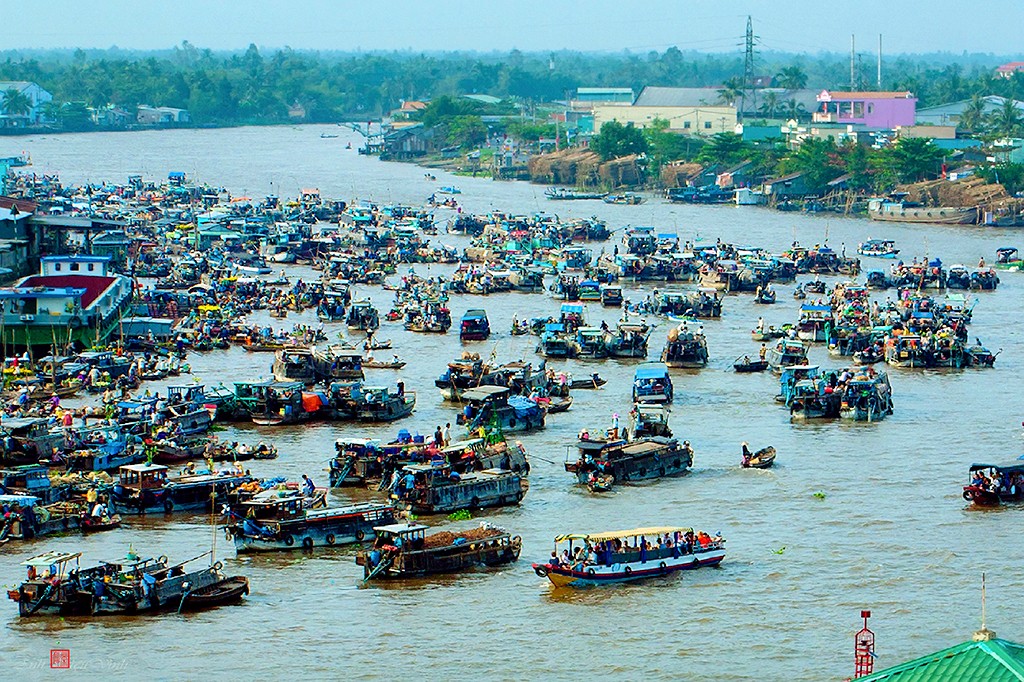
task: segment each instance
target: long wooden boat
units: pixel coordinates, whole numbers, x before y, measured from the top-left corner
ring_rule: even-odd
[[[243,576],[231,576],[208,586],[187,592],[184,596],[180,606],[180,610],[196,610],[214,607],[239,602],[244,596],[249,594],[249,579]]]
[[[695,533],[693,529],[678,527],[650,527],[599,533],[575,533],[558,536],[550,559],[544,563],[534,563],[532,567],[538,576],[547,578],[557,587],[585,587],[627,582],[648,578],[667,576],[675,572],[719,565],[725,558],[724,540],[719,534],[713,537],[701,531]],[[559,547],[564,544],[566,548],[559,556]]]
[[[364,568],[364,582],[375,579],[420,577],[428,575],[466,571],[479,566],[494,567],[517,561],[523,544],[519,536],[512,536],[503,529],[485,523],[476,529],[455,532],[443,531],[426,536],[428,526],[409,523],[375,527],[376,538],[372,549],[357,553],[356,563]]]

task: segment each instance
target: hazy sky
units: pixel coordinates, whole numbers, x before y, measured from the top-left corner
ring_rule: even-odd
[[[1017,0],[866,0],[836,3],[804,0],[690,0],[633,2],[629,0],[397,0],[352,2],[348,0],[45,0],[18,4],[17,11],[7,13],[1,48],[86,47],[166,48],[187,40],[202,48],[243,48],[253,41],[260,46],[320,49],[507,50],[515,47],[525,51],[564,49],[647,52],[672,46],[710,52],[739,52],[748,13],[764,49],[794,52],[849,51],[851,32],[857,35],[858,51],[874,52],[881,32],[884,52],[989,52],[1012,55],[1024,54],[1024,2]]]

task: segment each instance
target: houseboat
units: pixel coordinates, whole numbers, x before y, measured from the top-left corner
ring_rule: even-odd
[[[673,328],[668,335],[668,340],[661,354],[661,361],[671,368],[681,368],[700,369],[707,365],[709,358],[706,339],[704,335],[700,333],[687,331],[681,331],[677,328]]]
[[[871,199],[868,204],[868,215],[870,219],[881,221],[944,224],[974,224],[978,222],[979,214],[979,207],[928,207],[906,201],[903,196],[897,196],[893,199],[883,199],[879,198]]]
[[[215,511],[227,498],[227,493],[254,479],[249,475],[231,472],[211,473],[170,477],[168,467],[154,464],[131,464],[119,468],[119,476],[111,491],[110,500],[115,512],[122,514],[133,514],[172,513],[176,511],[195,510]]]
[[[783,368],[795,365],[805,365],[807,360],[807,346],[798,340],[782,338],[773,346],[767,350],[766,359],[770,370],[779,375]]]
[[[720,534],[713,537],[702,531],[679,527],[649,527],[629,530],[594,533],[575,533],[556,536],[551,558],[545,563],[536,563],[532,565],[538,577],[546,577],[557,587],[585,587],[627,582],[648,578],[663,577],[679,571],[717,566],[725,559],[724,540]]]
[[[280,382],[301,382],[308,387],[318,382],[316,367],[316,359],[313,353],[309,348],[302,346],[288,346],[275,352],[275,357],[272,367],[272,372],[275,379]]]
[[[510,390],[503,386],[481,386],[462,392],[462,398],[466,406],[456,419],[458,423],[464,425],[471,431],[481,427],[506,432],[534,430],[545,427],[545,410],[536,403],[523,396],[511,395]]]
[[[375,387],[360,385],[351,391],[352,408],[356,420],[364,422],[390,422],[409,416],[414,410],[416,403],[416,396],[414,392],[408,392],[404,390],[393,390],[383,386]]]
[[[231,511],[232,522],[226,529],[239,553],[245,552],[301,549],[349,544],[362,541],[372,535],[374,526],[393,523],[395,519],[393,506],[380,503],[365,503],[339,507],[327,507],[311,508],[308,504],[309,499],[299,491],[288,491],[284,493],[271,489],[237,505]]]
[[[640,365],[635,371],[632,392],[633,403],[659,402],[664,403],[671,403],[673,399],[673,387],[671,378],[666,364],[657,362],[648,362]]]
[[[878,421],[893,413],[893,407],[892,390],[886,373],[877,373],[864,371],[856,374],[847,382],[844,390],[841,408],[841,416],[848,419],[871,422]]]
[[[372,550],[357,553],[356,563],[364,568],[364,583],[373,579],[424,577],[428,575],[459,572],[482,566],[490,567],[503,565],[518,560],[522,544],[520,536],[513,537],[503,529],[486,524],[468,531],[442,531],[426,536],[428,526],[411,523],[375,527],[376,538]]]
[[[90,347],[104,341],[117,330],[120,317],[129,310],[134,287],[131,278],[115,273],[108,256],[64,255],[41,257],[39,274],[21,278],[12,287],[0,288],[0,324],[3,328],[5,341],[16,347],[51,348],[56,337],[62,344],[73,343],[80,347]]]
[[[346,319],[347,329],[368,332],[374,331],[380,327],[379,313],[368,298],[367,300],[356,301],[351,304]]]
[[[619,438],[608,440],[583,438],[577,442],[578,455],[574,460],[568,453],[564,470],[575,475],[579,483],[586,485],[596,476],[610,476],[614,482],[636,481],[683,475],[692,464],[694,453],[686,440],[681,445],[676,439],[663,437],[652,437],[629,441]]]
[[[488,319],[485,310],[479,309],[470,309],[462,317],[460,323],[460,341],[482,341],[487,339],[490,334],[490,328]]]
[[[445,514],[464,509],[474,510],[489,507],[516,505],[524,498],[528,487],[526,479],[520,474],[500,469],[488,469],[458,474],[449,463],[426,463],[408,465],[401,469],[392,496],[398,509],[416,514]]]

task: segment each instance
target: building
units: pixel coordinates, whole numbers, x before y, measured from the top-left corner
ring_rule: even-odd
[[[864,92],[831,92],[824,89],[817,97],[818,107],[813,116],[813,121],[817,123],[833,123],[859,125],[874,129],[893,129],[900,126],[912,126],[916,121],[916,106],[917,100],[909,91],[895,92],[870,91]]]
[[[997,67],[996,72],[997,76],[1008,79],[1012,77],[1015,73],[1024,72],[1024,62],[1020,61],[1014,61]]]
[[[629,105],[633,103],[634,93],[631,88],[621,87],[600,88],[594,87],[582,87],[577,89],[576,95],[570,102],[570,109],[574,111],[591,111],[596,104],[608,104]]]
[[[988,682],[1020,682],[1024,677],[1024,646],[1006,640],[995,638],[993,633],[983,629],[975,634],[974,641],[967,642],[858,678],[860,682],[973,682],[981,680]]]
[[[384,149],[381,153],[381,159],[408,159],[424,155],[435,150],[435,134],[432,128],[425,128],[420,122],[391,130],[384,135],[383,145]]]
[[[46,121],[43,111],[43,105],[53,99],[51,94],[35,83],[24,81],[0,81],[0,127],[15,127],[21,125],[36,125]],[[27,98],[29,105],[27,112],[12,114],[6,110],[3,94],[10,90],[15,90],[23,94]]]
[[[916,119],[918,124],[925,125],[952,126],[959,124],[960,119],[964,112],[971,105],[971,100],[960,100],[960,101],[924,108],[917,111]],[[1000,96],[990,95],[982,98],[984,115],[989,116],[1004,106],[1006,99]],[[1015,107],[1024,115],[1024,102],[1014,100]]]
[[[403,100],[399,109],[392,110],[390,114],[392,119],[397,120],[408,120],[414,115],[426,109],[428,105],[426,102],[414,100]]]
[[[719,102],[718,90],[711,88],[676,88],[648,86],[644,88],[633,104],[628,106],[621,103],[594,103],[594,132],[599,132],[602,125],[613,120],[623,124],[631,123],[638,128],[650,127],[655,120],[667,120],[669,131],[697,135],[709,135],[734,131],[737,121],[737,110],[735,106]]]
[[[174,124],[179,123],[187,123],[191,122],[190,114],[187,110],[168,107],[153,107],[146,105],[139,105],[137,109],[137,119],[138,123],[146,125]]]

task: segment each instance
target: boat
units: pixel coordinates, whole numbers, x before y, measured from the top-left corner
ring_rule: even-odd
[[[656,436],[671,438],[672,432],[668,425],[670,410],[668,406],[660,403],[635,403],[630,413],[631,422],[634,439],[639,439]]]
[[[640,195],[633,193],[628,192],[620,194],[610,194],[603,197],[603,203],[625,205],[638,205],[644,202],[645,198]]]
[[[1019,502],[1024,499],[1024,464],[1014,464],[1003,466],[977,463],[971,465],[969,470],[970,476],[969,484],[963,487],[963,498],[968,501],[978,506],[998,506],[1005,503]]]
[[[571,390],[590,389],[597,389],[606,384],[608,381],[600,377],[597,373],[592,373],[590,377],[583,379],[570,379],[568,385]]]
[[[778,374],[786,367],[806,364],[807,356],[807,349],[806,345],[795,339],[780,338],[775,346],[768,349],[766,356],[766,360],[771,371]]]
[[[443,186],[436,192],[440,194],[456,195],[462,193],[460,189],[453,186]]]
[[[743,468],[751,468],[764,469],[772,467],[774,463],[776,455],[775,447],[769,446],[761,449],[751,454],[747,448],[746,442],[743,446],[744,453],[741,463]]]
[[[80,530],[85,534],[89,534],[117,529],[121,526],[121,518],[119,514],[115,514],[105,518],[95,518],[91,516],[83,516],[80,526]]]
[[[288,346],[275,352],[275,358],[272,364],[272,373],[275,379],[280,382],[301,382],[308,387],[318,382],[318,376],[316,369],[316,359],[312,350],[304,346]]]
[[[832,309],[830,305],[822,305],[805,303],[800,306],[800,317],[797,323],[797,338],[808,342],[823,342],[827,341],[826,329],[832,324]]]
[[[596,200],[603,199],[607,193],[595,192],[589,192],[564,188],[558,188],[552,187],[545,190],[545,196],[551,200]]]
[[[781,328],[775,328],[774,326],[770,326],[764,329],[751,330],[751,339],[756,342],[763,342],[783,337],[787,335],[788,329],[792,325],[785,325]]]
[[[601,284],[600,289],[602,306],[617,307],[622,306],[623,298],[621,286],[610,284]]]
[[[999,269],[1018,272],[1024,267],[1024,260],[1020,257],[1018,249],[1014,247],[1001,247],[996,250],[996,260],[995,267]]]
[[[655,402],[671,403],[673,399],[673,384],[666,364],[658,362],[642,363],[635,371],[632,392],[633,403]]]
[[[179,610],[194,611],[229,604],[236,603],[249,593],[249,581],[247,577],[241,576],[234,576],[225,578],[205,587],[190,590],[184,595]]]
[[[753,360],[748,356],[742,356],[737,358],[733,365],[734,369],[737,373],[752,373],[765,371],[768,367],[768,362],[765,360]]]
[[[227,493],[242,484],[253,480],[250,475],[235,473],[211,473],[170,477],[168,467],[154,464],[133,464],[120,467],[118,479],[111,491],[110,500],[115,512],[122,514],[171,513],[184,510],[216,510],[219,503],[227,500]]]
[[[416,403],[416,393],[402,390],[393,391],[387,387],[361,385],[351,392],[352,405],[345,408],[353,410],[356,420],[364,422],[390,422],[409,416],[414,410]]]
[[[606,339],[605,343],[607,352],[610,357],[623,358],[646,358],[648,354],[648,340],[653,328],[645,323],[619,322],[613,331],[605,329],[604,332]]]
[[[721,535],[711,536],[701,531],[695,532],[690,528],[670,526],[595,533],[573,533],[556,537],[552,556],[548,562],[531,564],[538,577],[546,577],[557,587],[585,587],[627,582],[648,578],[663,577],[682,570],[693,570],[708,566],[717,566],[725,559],[724,540]],[[560,556],[559,549],[564,543],[565,549]]]
[[[766,286],[767,287],[760,288],[755,294],[755,304],[774,304],[776,301],[776,292],[772,289]]]
[[[392,505],[373,502],[336,507],[311,508],[307,502],[309,498],[299,491],[280,491],[271,488],[231,508],[231,523],[225,530],[233,540],[237,553],[248,552],[301,549],[349,544],[363,541],[379,525],[392,523],[396,520]]]
[[[464,509],[475,510],[484,508],[517,505],[524,498],[529,485],[523,475],[505,469],[486,469],[459,474],[450,464],[444,463],[409,464],[401,469],[391,496],[397,509],[415,514],[446,514]]]
[[[706,337],[700,332],[692,332],[687,329],[684,322],[684,329],[674,328],[669,331],[667,343],[662,352],[661,359],[668,367],[677,368],[699,369],[705,367],[709,360]]]
[[[347,328],[351,330],[357,330],[367,332],[372,332],[379,328],[380,324],[379,319],[379,313],[368,298],[367,300],[354,301],[349,309],[346,319]]]
[[[979,214],[979,207],[927,207],[904,200],[905,194],[900,193],[892,199],[871,199],[868,204],[868,215],[870,219],[881,221],[941,224],[974,224],[978,222]]]
[[[362,363],[362,367],[372,369],[393,369],[395,370],[402,369],[407,363],[401,360],[386,361],[376,360],[372,359],[372,356],[364,356]]]
[[[871,369],[859,368],[846,384],[842,394],[843,399],[840,411],[842,417],[859,421],[873,422],[882,420],[893,413],[893,407],[892,390],[886,372],[876,373]]]
[[[896,258],[899,252],[895,245],[895,240],[875,239],[870,239],[858,246],[858,254],[868,257],[891,259]]]
[[[499,429],[504,432],[527,431],[544,428],[546,412],[543,407],[523,396],[512,395],[508,387],[493,385],[484,385],[461,392],[461,397],[466,406],[458,416],[457,423],[472,431],[484,426],[492,430]]]
[[[372,550],[358,552],[355,562],[364,568],[364,582],[376,579],[413,578],[436,574],[460,572],[481,566],[490,567],[504,565],[518,560],[522,545],[521,537],[511,535],[503,529],[483,522],[478,528],[464,531],[441,531],[426,536],[428,526],[410,522],[376,527],[374,531],[376,535]]]
[[[482,341],[487,339],[490,334],[490,328],[485,309],[469,309],[462,317],[460,323],[460,341]]]
[[[575,475],[579,483],[586,485],[592,477],[610,474],[616,483],[654,479],[685,474],[693,462],[693,451],[687,440],[681,444],[674,438],[656,436],[628,441],[622,438],[602,439],[581,438],[576,445],[580,455],[574,459],[568,454],[564,465],[566,471]]]

